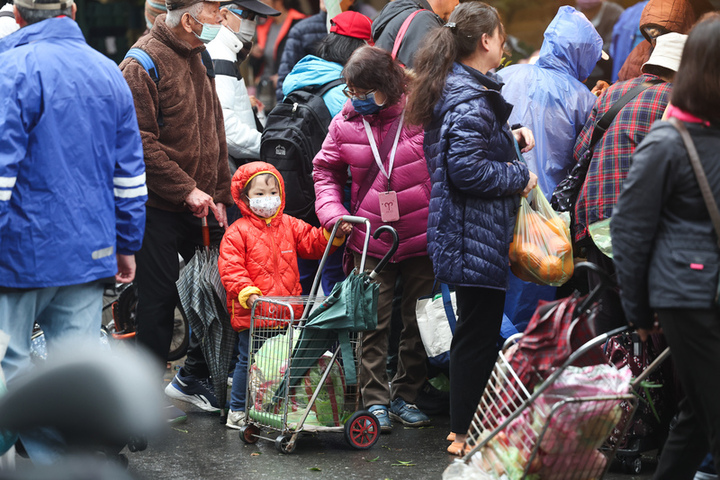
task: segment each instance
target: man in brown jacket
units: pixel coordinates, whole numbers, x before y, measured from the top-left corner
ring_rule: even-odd
[[[137,341],[156,355],[164,367],[171,341],[174,323],[174,312],[178,299],[175,283],[179,276],[178,253],[188,262],[202,242],[201,218],[208,217],[212,243],[218,244],[226,227],[226,206],[232,204],[228,158],[221,105],[215,92],[214,79],[209,77],[201,58],[205,42],[212,40],[220,27],[219,2],[196,0],[166,0],[168,13],[158,16],[152,29],[133,46],[150,55],[156,67],[159,78],[156,83],[142,65],[134,58],[126,58],[119,66],[133,94],[143,146],[149,194],[145,235],[142,248],[137,255]],[[169,396],[192,403],[206,411],[216,411],[221,407],[205,384],[209,372],[197,341],[193,335],[185,365],[165,391]]]

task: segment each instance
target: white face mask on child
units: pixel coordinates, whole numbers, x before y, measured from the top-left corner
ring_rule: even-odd
[[[249,198],[249,207],[251,211],[260,217],[265,218],[272,217],[278,210],[281,204],[281,200],[280,196],[266,196],[262,197]]]

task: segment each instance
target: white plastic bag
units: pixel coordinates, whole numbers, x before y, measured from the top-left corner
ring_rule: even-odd
[[[457,302],[455,293],[442,284],[442,292],[432,296],[422,297],[417,300],[416,307],[416,315],[419,332],[429,360],[431,364],[441,367],[449,364],[449,352],[453,336],[453,332],[456,321]],[[447,312],[450,307],[446,302],[451,303],[451,312]]]

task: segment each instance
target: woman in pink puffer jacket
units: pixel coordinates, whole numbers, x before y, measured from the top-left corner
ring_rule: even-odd
[[[418,330],[414,307],[418,298],[432,293],[434,277],[427,251],[427,226],[430,192],[430,179],[423,151],[423,131],[421,127],[404,125],[402,120],[405,103],[404,91],[406,78],[403,68],[386,52],[375,47],[362,47],[353,54],[343,70],[343,75],[347,83],[346,94],[351,100],[333,120],[322,148],[315,158],[313,174],[315,184],[317,217],[326,228],[331,228],[339,217],[350,214],[369,218],[373,232],[382,225],[390,225],[397,230],[400,241],[398,250],[378,277],[380,284],[377,330],[364,333],[359,382],[364,404],[379,420],[382,431],[391,431],[390,417],[408,426],[428,425],[430,419],[413,404],[426,376],[426,355]],[[403,329],[400,340],[397,372],[389,389],[386,366],[393,296],[397,277],[403,279],[402,310]],[[366,267],[371,270],[390,249],[390,239],[384,235],[376,240],[371,238]],[[355,265],[359,265],[366,228],[360,224],[351,235],[346,247],[354,255]],[[343,205],[343,189],[348,177],[348,169],[352,177],[350,211]],[[386,210],[381,214],[381,202]]]

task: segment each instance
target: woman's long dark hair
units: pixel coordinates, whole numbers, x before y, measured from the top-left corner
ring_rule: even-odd
[[[342,73],[348,86],[369,90],[378,90],[386,96],[385,105],[393,105],[399,101],[404,93],[407,81],[407,77],[404,70],[397,61],[392,58],[391,54],[377,47],[364,46],[354,51],[344,68]]]
[[[331,32],[317,45],[316,54],[318,57],[331,62],[337,63],[344,66],[354,51],[359,48],[365,45],[364,41],[360,39]]]
[[[701,21],[693,27],[689,34],[683,50],[681,62],[673,81],[673,88],[671,96],[671,103],[682,110],[708,121],[715,122],[720,122],[720,55],[720,13],[711,13],[702,17]]]
[[[498,12],[494,7],[479,1],[463,2],[454,10],[445,26],[436,28],[426,35],[422,46],[414,58],[414,78],[408,98],[406,117],[408,124],[425,125],[430,121],[434,107],[442,95],[447,76],[454,62],[468,57],[474,53],[484,34],[493,35],[497,28],[503,29]]]

